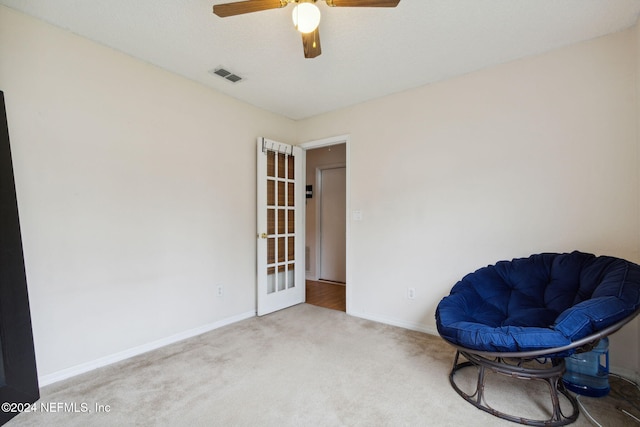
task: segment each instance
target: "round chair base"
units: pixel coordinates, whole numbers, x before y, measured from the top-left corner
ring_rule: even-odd
[[[565,370],[563,358],[552,359],[551,365],[540,363],[538,368],[525,367],[525,363],[537,359],[513,358],[506,358],[500,357],[490,358],[484,357],[469,351],[458,350],[456,354],[451,372],[449,376],[450,383],[456,392],[467,401],[480,409],[500,418],[525,425],[538,426],[563,426],[574,422],[578,418],[579,412],[578,402],[575,397],[566,390],[562,382],[562,376]],[[536,420],[508,414],[497,410],[487,404],[484,394],[486,369],[496,373],[503,374],[516,379],[545,381],[549,389],[552,408],[551,418],[544,420]],[[475,390],[472,395],[466,393],[455,383],[455,376],[458,371],[470,367],[477,367],[478,376]],[[559,393],[566,397],[572,406],[572,412],[568,417],[563,414],[560,406]],[[461,355],[468,361],[460,362]]]

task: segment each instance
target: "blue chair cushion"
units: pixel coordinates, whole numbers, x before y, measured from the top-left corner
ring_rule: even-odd
[[[436,311],[436,323],[440,335],[449,342],[471,350],[495,352],[518,352],[551,349],[568,345],[574,341],[591,335],[633,314],[640,306],[640,266],[622,259],[574,251],[570,253],[544,253],[497,263],[480,269],[467,275],[454,286],[449,295],[440,302]]]

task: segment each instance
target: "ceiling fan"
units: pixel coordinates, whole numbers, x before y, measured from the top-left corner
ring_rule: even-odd
[[[296,5],[293,10],[292,16],[296,29],[302,33],[302,38],[305,58],[315,58],[321,54],[320,40],[318,27],[320,20],[320,11],[315,4],[318,0],[247,0],[216,5],[213,6],[213,13],[220,17],[226,17],[243,14],[284,7],[291,3]],[[329,7],[396,7],[400,0],[324,0]]]

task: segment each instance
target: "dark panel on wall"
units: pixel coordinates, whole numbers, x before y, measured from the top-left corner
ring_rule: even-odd
[[[39,393],[25,270],[14,178],[4,97],[4,93],[0,90],[0,347],[1,351],[0,370],[0,402],[32,403],[39,399]],[[0,423],[4,424],[18,413],[4,410],[0,412]]]

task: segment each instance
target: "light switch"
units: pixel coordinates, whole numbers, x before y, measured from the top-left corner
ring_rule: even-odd
[[[352,219],[355,221],[362,221],[363,217],[362,215],[362,211],[358,210],[354,210],[353,212],[352,210]]]

